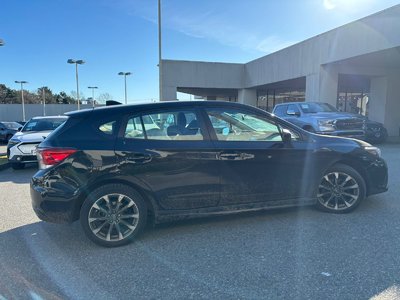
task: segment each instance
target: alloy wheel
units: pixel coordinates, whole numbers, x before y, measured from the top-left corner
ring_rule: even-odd
[[[355,179],[351,176],[343,172],[332,172],[323,176],[318,188],[318,192],[317,196],[318,200],[322,205],[328,209],[337,211],[349,209],[351,207],[356,203],[359,198],[360,194],[360,189],[359,185]]]
[[[107,194],[95,201],[89,210],[88,219],[89,228],[96,237],[109,242],[121,241],[131,235],[135,230],[139,221],[139,209],[133,200],[128,196],[121,194]]]

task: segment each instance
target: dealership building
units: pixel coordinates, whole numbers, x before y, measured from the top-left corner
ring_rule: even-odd
[[[270,111],[276,104],[293,101],[318,101],[330,103],[340,110],[366,115],[372,120],[382,122],[388,130],[390,137],[399,137],[400,133],[400,4],[390,8],[316,36],[289,47],[244,64],[171,60],[162,60],[162,100],[177,100],[177,92],[188,93],[207,100],[224,100],[248,104]]]

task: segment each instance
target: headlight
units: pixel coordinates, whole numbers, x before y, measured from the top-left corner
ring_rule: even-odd
[[[318,120],[318,124],[320,132],[321,131],[335,131],[335,126],[336,120]]]
[[[8,143],[7,147],[10,148],[20,143],[21,141],[17,139],[11,138]]]
[[[364,146],[363,148],[368,152],[373,155],[379,157],[381,157],[381,151],[378,147],[372,146]]]

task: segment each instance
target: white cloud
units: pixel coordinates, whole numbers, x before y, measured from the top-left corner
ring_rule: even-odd
[[[193,10],[190,8],[181,7],[178,11],[175,7],[164,4],[163,9],[162,21],[163,27],[176,31],[191,37],[211,40],[223,45],[240,48],[246,51],[258,51],[264,53],[269,53],[274,52],[295,43],[295,42],[283,39],[274,34],[271,35],[264,33],[268,30],[264,27],[255,27],[248,23],[239,22],[227,12],[222,12],[217,9],[203,9]],[[141,3],[141,5],[133,5],[126,3],[130,8],[131,13],[153,23],[157,23],[156,7],[143,5],[144,0],[137,0],[136,4]]]
[[[323,3],[324,7],[329,10],[334,9],[336,6],[337,5],[330,0],[324,0]]]

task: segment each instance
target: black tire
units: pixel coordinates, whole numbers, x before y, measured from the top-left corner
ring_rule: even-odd
[[[341,164],[336,164],[324,173],[316,190],[317,196],[317,202],[316,207],[321,210],[332,213],[347,213],[352,211],[366,198],[366,185],[364,180],[360,174],[353,168],[347,165]],[[334,184],[330,185],[330,182],[335,183],[336,178],[336,188]]]
[[[130,243],[139,233],[143,231],[147,221],[147,206],[145,201],[141,195],[136,191],[128,186],[121,184],[108,184],[96,189],[91,193],[84,202],[80,211],[80,221],[83,229],[87,237],[95,243],[105,247],[118,247]],[[123,217],[135,215],[139,217],[125,218]],[[96,234],[94,231],[98,230],[101,226],[101,228]],[[119,195],[123,196],[120,202]],[[127,209],[121,210],[127,205]],[[118,207],[121,213],[117,213]],[[88,221],[91,216],[92,222]],[[127,223],[133,228],[126,226]],[[106,220],[97,220],[102,218]],[[110,206],[106,205],[110,202]],[[108,233],[105,235],[105,230]]]
[[[17,170],[19,170],[24,169],[25,165],[24,163],[11,163],[11,165],[12,169]]]

